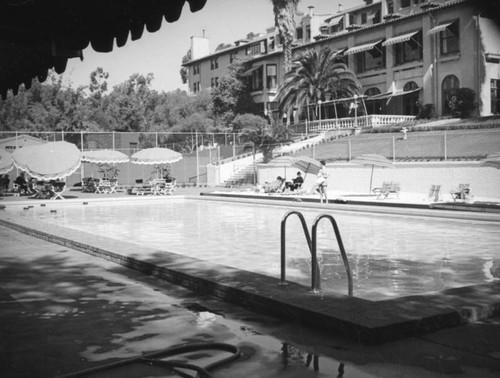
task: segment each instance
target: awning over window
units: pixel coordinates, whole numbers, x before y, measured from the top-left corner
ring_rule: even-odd
[[[341,20],[342,20],[344,16],[343,15],[341,16],[332,17],[327,23],[324,24],[327,26],[333,26],[338,25]]]
[[[255,71],[262,67],[262,65],[257,65],[259,66],[252,67],[252,68],[248,70],[241,74],[243,75],[240,76],[249,76]]]
[[[350,48],[344,52],[344,55],[349,55],[367,51],[372,50],[377,45],[383,41],[383,39],[372,43],[356,46]]]
[[[424,89],[420,87],[415,89],[407,91],[401,91],[389,92],[381,94],[370,96],[366,98],[365,97],[365,101],[373,101],[385,99],[389,99],[393,97],[405,95],[417,92]]]
[[[449,22],[437,26],[433,28],[427,32],[427,35],[433,35],[443,31],[453,24],[455,22]]]
[[[391,45],[399,43],[407,42],[408,41],[419,32],[417,31],[414,32],[413,32],[401,35],[387,39],[386,41],[381,44],[384,46]]]

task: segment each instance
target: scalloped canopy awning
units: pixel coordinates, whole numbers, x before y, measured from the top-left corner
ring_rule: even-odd
[[[20,85],[23,84],[30,89],[32,79],[36,77],[41,82],[45,81],[49,70],[54,69],[59,74],[64,72],[69,58],[83,58],[82,50],[90,44],[96,52],[112,52],[115,39],[118,47],[124,46],[129,37],[133,40],[141,39],[145,27],[148,32],[155,32],[159,30],[164,19],[168,22],[178,21],[184,5],[188,3],[191,11],[195,12],[203,8],[207,0],[10,0],[0,2],[0,96],[4,98],[10,88],[16,95]]]

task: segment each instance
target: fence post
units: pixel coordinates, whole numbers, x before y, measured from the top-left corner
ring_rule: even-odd
[[[115,150],[115,131],[113,131],[112,134],[112,149]]]
[[[352,159],[351,156],[351,141],[349,138],[348,143],[348,160],[350,163]]]
[[[395,136],[392,137],[393,154],[393,163],[395,162],[396,158],[396,151],[395,140]]]
[[[444,161],[447,161],[447,134],[445,130],[444,133]]]

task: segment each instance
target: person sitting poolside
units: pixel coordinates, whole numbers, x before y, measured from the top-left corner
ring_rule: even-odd
[[[304,181],[303,177],[301,175],[301,171],[297,172],[297,177],[293,179],[293,183],[290,187],[290,190],[293,191],[300,189]]]
[[[278,176],[275,180],[269,183],[267,182],[265,183],[261,186],[257,186],[256,192],[273,193],[284,191],[285,179],[280,176]]]

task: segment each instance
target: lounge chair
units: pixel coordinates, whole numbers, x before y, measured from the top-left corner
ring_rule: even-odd
[[[381,198],[384,199],[388,198],[391,195],[395,195],[397,199],[399,199],[400,185],[400,183],[396,182],[392,182],[390,185],[382,189],[381,190],[377,197],[377,199]]]
[[[464,201],[469,197],[470,193],[470,184],[459,184],[458,188],[454,190],[450,191],[450,193],[455,203],[458,199]]]
[[[430,201],[437,202],[442,200],[442,197],[440,192],[441,186],[442,185],[431,185],[428,195],[428,200]]]
[[[269,183],[265,183],[262,187],[264,193],[269,193],[267,194],[276,193],[282,193],[284,190],[285,184],[285,180],[274,180],[273,182]]]
[[[175,190],[176,186],[176,182],[175,180],[171,182],[166,182],[164,187],[163,190],[163,194],[166,195],[172,195]]]
[[[372,191],[376,196],[377,194],[377,199],[378,199],[386,193],[391,187],[393,183],[391,182],[393,181],[384,181],[381,187],[373,188]]]

